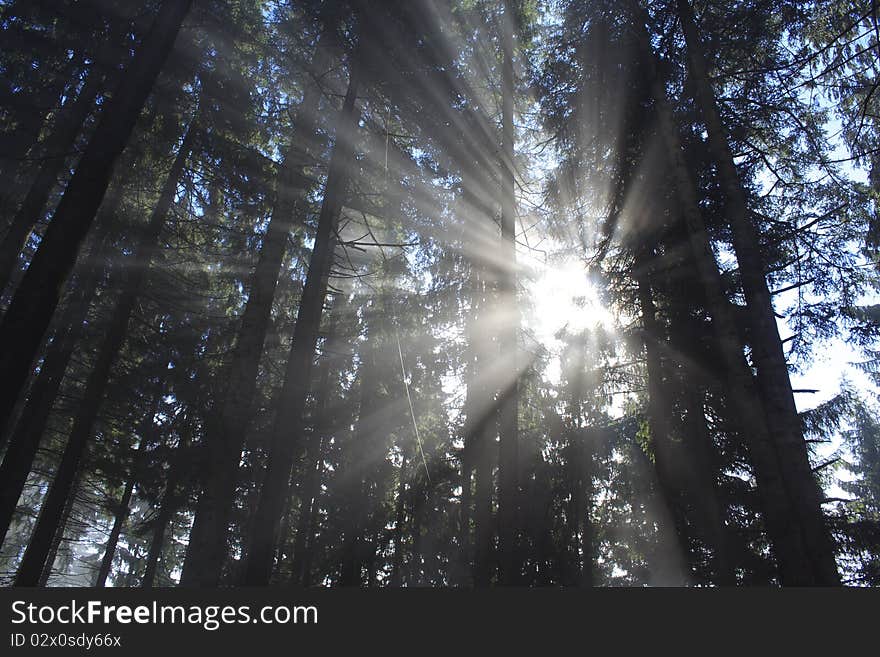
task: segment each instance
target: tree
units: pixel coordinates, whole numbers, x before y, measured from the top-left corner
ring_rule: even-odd
[[[57,304],[60,292],[107,188],[114,164],[125,146],[145,101],[168,55],[191,4],[191,0],[169,0],[163,3],[149,35],[126,71],[110,105],[103,114],[53,216],[50,226],[0,325],[0,342],[18,345],[15,350],[4,350],[1,362],[5,376],[0,403],[0,427],[7,423],[13,406],[23,391],[42,339]]]

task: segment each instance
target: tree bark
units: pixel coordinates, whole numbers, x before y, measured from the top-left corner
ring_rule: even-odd
[[[706,125],[709,144],[724,194],[751,330],[752,357],[757,367],[757,378],[769,431],[779,465],[781,477],[791,503],[790,539],[801,543],[806,562],[798,564],[781,564],[784,583],[804,585],[841,585],[833,545],[821,506],[823,494],[813,474],[792,391],[786,359],[767,282],[758,233],[749,210],[746,193],[741,182],[708,75],[705,56],[690,4],[685,0],[677,0],[678,8],[687,46],[691,76]]]
[[[4,541],[38,449],[43,434],[69,362],[82,333],[90,305],[98,290],[104,270],[100,257],[109,235],[116,229],[123,186],[121,182],[111,191],[99,222],[99,232],[85,262],[74,289],[59,320],[56,334],[48,348],[39,373],[31,387],[22,411],[14,427],[0,470],[0,545]]]
[[[320,508],[317,497],[314,503],[310,508],[308,524],[307,542],[303,552],[301,568],[297,571],[301,573],[301,583],[302,587],[307,587],[311,586],[312,580],[312,564],[315,554],[315,543],[318,530],[319,516],[319,508]],[[324,470],[324,462],[327,457],[326,452],[329,442],[328,440],[322,440],[320,444],[320,454],[317,473],[318,483],[318,493],[320,490],[320,483]]]
[[[38,139],[51,109],[55,106],[68,83],[73,66],[66,66],[42,89],[31,96],[22,92],[10,96],[4,94],[4,105],[10,108],[17,121],[15,128],[0,135],[0,180],[16,182],[20,179],[22,170],[29,170],[27,159],[33,149],[38,148]],[[9,215],[19,198],[15,184],[8,184],[0,188],[0,220],[3,224],[2,229],[7,228]],[[79,61],[81,57],[75,56],[70,63]],[[15,100],[26,98],[23,102]]]
[[[473,583],[476,588],[488,588],[492,579],[492,565],[494,525],[493,520],[493,465],[496,461],[497,407],[491,391],[490,364],[494,356],[491,341],[487,339],[483,324],[485,320],[485,298],[486,282],[481,270],[475,274],[476,288],[473,307],[471,311],[477,329],[471,343],[475,359],[473,376],[468,383],[469,397],[473,392],[473,402],[467,422],[468,443],[472,445],[475,471],[474,510]],[[480,268],[482,264],[474,262],[471,266]]]
[[[499,394],[499,428],[500,446],[498,511],[500,584],[517,585],[521,576],[521,566],[518,562],[519,513],[518,508],[518,424],[519,378],[517,358],[517,331],[519,322],[516,301],[516,261],[515,228],[516,216],[514,184],[515,165],[514,156],[513,100],[514,88],[513,51],[513,17],[510,3],[505,3],[502,32],[502,141],[501,237],[504,256],[503,269],[500,274],[499,297],[502,321],[499,338],[499,345],[504,366]]]
[[[311,562],[310,554],[314,537],[312,528],[313,520],[316,515],[319,501],[324,445],[330,434],[330,420],[327,402],[331,394],[331,373],[337,360],[335,353],[340,344],[337,333],[338,318],[345,307],[345,299],[339,298],[330,310],[324,349],[323,360],[316,392],[316,399],[313,420],[313,431],[306,447],[305,474],[299,492],[299,511],[294,541],[292,565],[291,584],[295,586],[302,585],[307,578],[305,572],[306,564]]]
[[[473,545],[471,528],[473,515],[472,511],[473,503],[473,479],[474,469],[471,461],[473,450],[473,445],[465,435],[465,442],[460,459],[460,484],[462,491],[459,510],[458,524],[459,560],[459,582],[463,587],[470,578]],[[465,408],[471,408],[470,395],[470,386],[468,386],[467,397]]]
[[[95,98],[104,86],[104,77],[94,67],[77,97],[64,106],[59,114],[56,124],[43,149],[42,162],[0,245],[0,293],[4,292],[12,277],[21,251],[34,226],[38,222],[60,173],[86,120],[93,110]]]
[[[248,585],[264,585],[268,583],[273,566],[272,559],[276,529],[283,507],[294,458],[303,441],[303,412],[309,388],[314,355],[335,243],[334,233],[342,208],[352,163],[359,116],[355,103],[358,83],[356,70],[357,64],[352,62],[349,82],[340,116],[319,218],[317,232],[294,328],[294,338],[285,373],[285,378],[280,395],[280,408],[274,424],[269,451],[269,462],[250,540],[244,582]]]
[[[719,586],[733,586],[737,584],[733,555],[733,530],[724,524],[724,509],[719,498],[720,490],[717,481],[718,467],[710,435],[707,428],[701,391],[694,375],[685,375],[680,382],[686,415],[683,428],[685,448],[692,456],[693,464],[690,489],[699,533],[712,554],[712,563],[715,581]]]
[[[96,587],[105,587],[107,578],[110,574],[119,538],[124,524],[129,515],[131,498],[133,494],[135,483],[133,476],[129,476],[121,498],[117,505],[112,528],[106,544],[102,561],[94,585]]]
[[[295,586],[307,586],[303,583],[309,579],[305,571],[311,561],[314,537],[314,521],[316,517],[319,503],[320,479],[323,468],[322,463],[325,439],[323,435],[316,441],[309,443],[305,460],[305,475],[300,492],[299,514],[295,531],[291,569],[291,578],[290,583]]]
[[[661,135],[665,143],[672,174],[688,231],[688,238],[712,318],[713,330],[723,365],[724,388],[733,410],[733,421],[746,441],[753,466],[765,524],[779,566],[781,583],[790,584],[812,581],[810,562],[799,533],[793,523],[795,501],[791,499],[782,475],[779,457],[767,428],[762,400],[753,377],[746,364],[732,306],[724,294],[721,278],[698,203],[695,184],[685,159],[664,86],[657,74],[655,60],[643,16],[636,17],[639,45],[649,71]]]
[[[147,444],[156,432],[154,418],[160,407],[162,389],[160,386],[159,394],[155,395],[146,415],[141,422],[141,438],[137,449],[130,464],[130,469],[122,496],[115,509],[114,520],[94,586],[99,587],[106,587],[106,581],[111,572],[118,542],[122,529],[130,514],[130,505],[133,494],[137,476],[144,458]]]
[[[160,235],[172,203],[195,137],[196,129],[193,125],[186,133],[135,253],[132,257],[126,282],[115,309],[93,369],[88,378],[82,402],[79,408],[59,467],[42,508],[34,531],[16,577],[16,586],[35,586],[36,576],[45,561],[53,527],[57,523],[77,472],[99,411],[109,377],[125,338],[128,326]]]
[[[150,588],[154,586],[168,525],[180,506],[180,499],[178,495],[178,488],[184,473],[181,456],[188,449],[190,443],[188,434],[183,434],[177,448],[177,455],[171,467],[161,501],[160,511],[156,519],[147,554],[144,574],[140,583],[140,588]]]
[[[105,194],[115,163],[128,141],[140,112],[169,53],[192,0],[165,0],[150,31],[104,111],[74,174],[68,184],[38,249],[0,325],[0,344],[16,346],[0,352],[0,369],[4,374],[0,388],[0,426],[5,425],[28,380],[42,340],[58,302],[61,289],[75,261],[81,244],[94,220],[95,214]]]
[[[38,583],[38,587],[46,587],[52,571],[59,550],[71,515],[76,502],[76,498],[80,487],[81,479],[78,474],[73,483],[71,494],[65,502],[63,510],[58,524],[54,529],[50,548],[44,564],[39,574]]]
[[[643,341],[645,347],[648,396],[648,412],[655,471],[662,501],[658,522],[661,545],[662,558],[665,563],[663,585],[672,586],[685,584],[684,564],[690,562],[690,553],[686,548],[688,536],[687,518],[683,506],[684,471],[689,467],[685,462],[686,456],[680,446],[675,444],[672,425],[669,415],[672,410],[672,402],[665,393],[664,368],[656,343],[664,340],[657,318],[651,288],[647,280],[650,264],[643,246],[636,255],[635,266],[639,303],[642,317]]]
[[[296,158],[293,151],[314,133],[314,117],[318,110],[322,90],[313,84],[306,91],[299,109],[280,178],[270,221],[250,283],[248,299],[242,318],[233,355],[224,376],[227,383],[223,399],[215,407],[215,414],[208,422],[205,440],[209,451],[209,460],[204,488],[198,502],[181,578],[181,586],[217,586],[227,551],[228,527],[234,503],[238,468],[247,428],[251,417],[259,365],[270,321],[272,304],[280,270],[292,226],[300,223],[305,211],[305,192],[308,186],[303,169],[307,163]],[[328,63],[327,45],[318,44],[313,67],[321,73]]]
[[[687,240],[687,230],[679,216],[664,237],[666,254],[672,254],[664,264],[662,273],[669,302],[669,343],[658,343],[667,359],[675,364],[675,373],[671,376],[674,393],[684,417],[680,422],[683,446],[691,462],[687,474],[689,494],[697,533],[711,552],[713,578],[716,585],[731,586],[737,583],[735,559],[737,537],[734,529],[725,524],[726,509],[720,479],[720,458],[708,426],[704,406],[707,391],[713,388],[713,369],[707,361],[716,350],[706,338],[706,329],[692,311],[705,305],[698,287],[699,283],[690,249],[681,248]]]
[[[597,575],[594,561],[596,529],[592,520],[592,515],[594,491],[593,481],[595,444],[597,436],[597,432],[586,429],[582,429],[576,439],[575,454],[579,461],[577,488],[575,492],[581,556],[579,585],[583,588],[587,588],[596,586]]]
[[[397,497],[395,501],[395,521],[393,533],[394,549],[392,557],[392,568],[390,586],[397,589],[402,585],[403,573],[403,530],[405,519],[405,500],[407,492],[406,486],[407,480],[407,452],[402,451],[401,463],[398,473]]]
[[[571,491],[569,510],[571,517],[568,521],[571,535],[580,539],[574,547],[575,554],[570,567],[568,563],[568,544],[563,555],[562,573],[563,583],[589,588],[595,586],[596,576],[594,560],[594,539],[595,529],[592,522],[594,455],[598,432],[585,425],[584,401],[587,394],[584,369],[587,355],[586,339],[580,335],[572,346],[568,384],[568,399],[570,422],[567,432],[566,479]],[[569,571],[574,571],[577,576],[572,578]]]
[[[387,422],[388,399],[379,392],[382,383],[380,369],[387,351],[387,327],[383,319],[387,308],[384,302],[384,291],[364,311],[367,338],[360,354],[362,365],[358,374],[359,384],[359,412],[356,432],[346,451],[346,460],[343,471],[346,498],[346,513],[343,534],[342,563],[340,585],[345,586],[359,586],[363,584],[362,572],[364,567],[369,565],[368,552],[372,544],[364,537],[368,533],[373,499],[372,495],[373,471],[379,449],[375,442],[378,432],[388,432],[391,426]]]

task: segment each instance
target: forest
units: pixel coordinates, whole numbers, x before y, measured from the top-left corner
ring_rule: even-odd
[[[871,0],[0,0],[0,584],[21,587],[582,587],[879,586],[880,566],[880,7]]]

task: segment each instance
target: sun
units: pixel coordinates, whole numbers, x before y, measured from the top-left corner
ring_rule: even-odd
[[[588,275],[584,262],[574,259],[532,265],[533,274],[525,285],[530,299],[531,310],[524,319],[525,323],[535,333],[535,338],[545,345],[559,344],[559,332],[576,333],[589,329],[600,328],[610,332],[615,325],[613,313],[602,303],[598,291]]]

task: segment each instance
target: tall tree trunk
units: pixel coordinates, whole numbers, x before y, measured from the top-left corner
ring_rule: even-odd
[[[378,571],[377,566],[377,546],[380,544],[381,532],[377,529],[373,534],[367,544],[368,548],[364,559],[367,571],[367,588],[376,588],[378,584],[378,580],[377,575]]]
[[[486,282],[481,262],[472,262],[474,281],[471,314],[476,330],[471,333],[469,348],[473,351],[474,367],[468,386],[468,395],[472,400],[466,426],[466,442],[472,446],[474,469],[474,508],[473,585],[478,588],[488,587],[492,581],[493,504],[493,468],[496,454],[497,418],[497,407],[491,391],[493,381],[490,372],[494,352],[484,324],[486,320]]]
[[[582,587],[591,587],[595,585],[594,542],[595,531],[591,518],[593,503],[593,465],[595,446],[598,436],[596,431],[585,426],[584,402],[587,394],[584,368],[587,356],[586,338],[579,336],[573,346],[569,384],[569,409],[570,421],[566,464],[567,478],[571,492],[571,518],[568,523],[574,536],[579,538],[579,544],[575,546],[574,568],[563,568],[564,583],[573,583]],[[569,581],[567,570],[575,570],[578,576],[574,581]]]
[[[808,585],[840,585],[840,579],[836,564],[833,545],[821,506],[823,495],[811,467],[792,391],[786,359],[767,282],[758,234],[749,209],[745,190],[739,177],[708,74],[705,56],[690,4],[687,0],[678,0],[678,11],[687,44],[691,76],[707,128],[708,140],[723,191],[744,293],[751,332],[752,357],[757,367],[758,381],[773,447],[777,455],[782,480],[790,499],[793,522],[789,522],[792,539],[801,543],[806,563],[781,565],[785,583]]]
[[[48,84],[32,96],[23,92],[4,97],[4,105],[11,109],[17,123],[12,132],[5,131],[0,137],[0,180],[9,181],[14,184],[4,184],[0,189],[0,230],[7,228],[8,218],[19,197],[16,182],[21,179],[22,172],[29,169],[26,159],[38,146],[38,139],[51,110],[56,104],[68,83],[75,65],[81,61],[81,57],[77,54],[70,61],[70,65],[59,71]],[[14,9],[9,15],[16,13]]]
[[[268,583],[273,566],[272,557],[277,525],[281,515],[295,455],[302,444],[303,413],[310,384],[312,366],[335,244],[334,232],[341,212],[350,175],[359,116],[355,103],[357,91],[356,61],[352,61],[349,82],[339,119],[316,235],[294,329],[294,338],[285,373],[285,378],[280,395],[280,407],[274,423],[269,451],[269,462],[250,540],[244,582],[249,585],[264,585]]]
[[[147,413],[141,420],[141,438],[137,449],[129,465],[130,471],[120,501],[115,505],[114,520],[105,548],[104,553],[94,586],[99,587],[104,587],[112,569],[112,565],[119,539],[124,525],[130,514],[130,506],[137,477],[146,452],[146,447],[156,432],[154,419],[159,410],[162,397],[163,388],[160,384],[158,393],[149,405]]]
[[[499,400],[499,425],[500,447],[498,516],[500,584],[516,585],[521,578],[517,541],[519,532],[518,491],[518,424],[519,378],[517,356],[518,313],[516,303],[516,259],[515,230],[516,216],[514,184],[515,165],[514,156],[513,97],[514,93],[513,42],[514,17],[511,10],[512,3],[506,3],[502,32],[502,143],[503,149],[501,203],[501,237],[504,254],[499,289],[502,323],[499,338],[499,345],[505,365],[500,383]]]
[[[105,546],[104,553],[94,585],[96,587],[105,587],[107,579],[111,572],[118,542],[123,526],[129,515],[131,499],[133,495],[135,483],[134,476],[129,476],[124,489],[123,494],[116,506],[112,528]]]
[[[301,572],[301,584],[304,588],[311,586],[312,580],[312,564],[315,554],[315,543],[318,530],[319,516],[319,498],[317,497],[310,509],[308,522],[307,543],[303,552],[301,568],[296,572]],[[330,441],[325,439],[321,441],[320,448],[320,454],[317,473],[318,485],[318,493],[320,490],[320,482],[323,476],[324,470],[324,463],[327,457],[326,451]]]
[[[460,483],[462,490],[459,513],[459,549],[460,585],[465,586],[472,584],[474,572],[474,539],[472,525],[475,519],[474,506],[474,487],[476,450],[479,444],[477,433],[480,405],[479,360],[477,347],[481,329],[478,322],[482,282],[477,263],[472,263],[469,276],[468,294],[472,305],[466,321],[467,351],[467,365],[465,371],[466,380],[465,419],[462,429],[463,446],[460,458],[461,476]]]
[[[168,495],[170,487],[166,485],[166,490],[161,502],[160,511],[155,523],[150,539],[147,556],[146,557],[144,574],[140,583],[140,588],[151,588],[155,586],[155,581],[159,566],[162,552],[165,542],[165,535],[169,521],[176,510],[173,501],[173,496]]]
[[[285,504],[285,510],[279,527],[277,544],[273,560],[277,563],[281,563],[287,558],[292,556],[293,547],[290,545],[296,541],[295,531],[292,531],[291,525],[293,521],[294,507],[297,506],[298,495],[302,493],[299,486],[294,485],[294,481],[290,481],[288,499]],[[291,534],[293,534],[293,541],[291,541]],[[309,458],[307,453],[306,460]]]
[[[654,458],[654,467],[662,501],[660,508],[661,516],[658,520],[662,558],[665,563],[662,584],[669,586],[680,585],[686,581],[684,574],[684,564],[690,562],[690,554],[686,547],[688,535],[687,519],[683,505],[683,477],[688,465],[680,445],[675,444],[670,416],[673,404],[665,392],[666,387],[663,364],[656,344],[665,340],[659,324],[648,278],[651,266],[649,258],[643,247],[638,249],[635,260],[635,271],[642,322],[646,361],[649,424]]]
[[[328,409],[328,400],[331,394],[331,373],[338,358],[335,353],[341,342],[337,334],[338,319],[345,307],[345,300],[340,296],[330,310],[320,374],[316,392],[316,400],[313,419],[313,431],[306,447],[304,475],[299,494],[299,511],[294,541],[292,565],[291,584],[295,586],[301,585],[306,578],[305,568],[310,559],[307,553],[311,551],[313,542],[312,525],[319,501],[324,445],[330,433],[331,422]]]
[[[340,585],[345,586],[359,586],[363,584],[362,571],[367,562],[366,556],[369,547],[366,539],[372,507],[372,472],[375,461],[374,442],[377,430],[387,430],[378,411],[387,401],[379,392],[380,384],[379,369],[383,354],[383,342],[387,339],[382,314],[386,311],[383,302],[377,299],[364,310],[367,338],[360,356],[362,365],[358,374],[360,392],[359,409],[356,432],[346,449],[346,461],[344,467],[346,502],[346,512],[343,533],[342,562]]]
[[[125,285],[116,306],[93,369],[88,378],[82,402],[78,410],[59,467],[42,508],[34,531],[16,577],[16,585],[31,586],[36,585],[36,576],[45,560],[52,533],[52,527],[57,523],[91,435],[112,369],[124,341],[130,319],[134,311],[143,282],[173,200],[195,137],[196,127],[192,126],[185,135],[156,204],[136,250],[132,257]]]
[[[688,375],[680,381],[686,415],[683,425],[685,448],[692,456],[691,482],[690,486],[698,530],[704,542],[711,549],[714,578],[717,584],[723,586],[733,586],[737,584],[733,555],[733,531],[724,524],[724,509],[719,498],[721,492],[716,482],[718,467],[706,422],[701,391],[694,376]]]
[[[656,65],[642,14],[637,20],[641,52],[649,69],[661,135],[665,143],[677,192],[689,234],[690,244],[712,318],[716,341],[722,361],[725,391],[733,411],[732,421],[740,428],[741,436],[746,440],[754,470],[766,528],[779,566],[782,584],[813,582],[809,559],[797,528],[791,520],[796,517],[795,506],[783,479],[779,455],[767,428],[762,401],[753,377],[744,359],[742,345],[731,305],[725,296],[720,275],[697,199],[695,184],[684,157],[680,140],[663,84],[656,72]]]
[[[565,520],[562,532],[563,537],[556,556],[557,562],[556,567],[559,583],[563,586],[579,586],[584,580],[580,556],[579,532],[580,524],[580,517],[583,512],[583,496],[580,487],[581,478],[579,458],[581,450],[576,429],[569,427],[565,430],[567,442],[564,457],[565,466],[564,475],[565,489],[559,493],[563,497],[566,491],[571,491],[565,506]],[[545,578],[540,584],[547,585],[551,580]],[[536,507],[534,513],[538,514],[545,510]],[[543,531],[551,532],[552,528],[548,525]],[[540,575],[540,565],[535,571]],[[592,563],[584,563],[588,568]],[[533,500],[532,505],[538,504]]]
[[[56,558],[62,542],[75,504],[81,481],[81,477],[78,474],[73,483],[71,494],[65,502],[63,510],[58,525],[55,527],[47,557],[38,577],[38,587],[46,587],[52,572]]]
[[[97,69],[93,68],[78,96],[66,103],[59,114],[56,124],[43,149],[41,165],[0,244],[0,294],[5,290],[11,279],[24,243],[43,212],[52,190],[82,128],[93,108],[95,99],[104,85],[104,77]]]
[[[711,552],[713,577],[716,585],[731,586],[736,584],[734,557],[736,549],[736,536],[734,528],[725,525],[725,509],[722,489],[719,483],[720,459],[707,423],[704,407],[706,390],[710,387],[711,368],[707,366],[703,335],[705,331],[701,321],[694,318],[692,314],[695,304],[688,288],[683,289],[674,281],[697,280],[690,251],[680,249],[679,245],[688,238],[686,230],[679,219],[665,239],[665,252],[678,254],[664,266],[669,298],[669,344],[658,343],[658,347],[664,347],[666,358],[675,362],[677,369],[672,381],[684,418],[680,424],[684,451],[689,457],[691,464],[687,472],[689,499],[694,510],[693,519],[701,539]]]
[[[426,481],[422,483],[415,482],[410,492],[410,497],[412,504],[410,531],[412,545],[411,556],[408,569],[409,573],[409,582],[411,586],[419,586],[424,585],[426,578],[426,557],[429,553],[426,549],[424,538],[426,524],[426,518],[429,493],[427,488],[430,484]]]
[[[494,422],[489,422],[481,433],[477,451],[476,481],[475,485],[474,586],[478,588],[484,588],[490,585],[492,578],[492,538],[494,533],[492,507],[493,470],[494,434]]]
[[[596,532],[592,517],[594,491],[593,486],[593,476],[594,468],[593,464],[597,432],[586,429],[582,429],[577,437],[576,450],[576,456],[580,463],[576,493],[577,501],[577,515],[579,528],[581,560],[579,586],[584,587],[594,587],[596,583],[596,569],[594,561]]]
[[[319,503],[320,485],[321,474],[323,470],[323,455],[325,443],[325,436],[319,436],[317,442],[311,442],[307,448],[305,477],[301,486],[299,512],[294,540],[291,568],[291,578],[290,583],[295,586],[307,586],[303,583],[309,579],[306,572],[311,560],[315,528],[314,521],[317,515]]]
[[[169,53],[192,0],[164,0],[152,27],[104,111],[74,174],[68,184],[37,251],[0,325],[0,344],[16,346],[0,351],[0,369],[4,374],[0,383],[0,426],[4,426],[28,380],[42,340],[58,302],[61,289],[76,259],[81,244],[94,220],[95,214],[105,194],[115,163],[128,141],[140,112]]]
[[[155,522],[149,545],[144,574],[140,583],[141,588],[150,588],[154,586],[168,525],[180,506],[181,501],[178,492],[184,472],[183,457],[185,451],[189,449],[190,442],[188,433],[181,435],[174,460],[167,478],[160,505],[160,510]]]
[[[116,230],[120,202],[124,185],[120,182],[110,193],[98,224],[99,231],[84,263],[83,270],[77,278],[76,285],[59,320],[56,334],[48,348],[39,373],[31,387],[22,411],[11,431],[11,438],[0,469],[0,544],[5,540],[16,506],[24,487],[69,362],[82,333],[90,305],[96,294],[103,276],[104,266],[100,256],[106,244],[108,235]]]
[[[305,159],[296,157],[296,149],[312,137],[321,94],[317,84],[308,87],[299,108],[278,185],[271,217],[250,282],[248,298],[242,317],[232,358],[225,372],[226,386],[222,402],[215,405],[214,416],[209,419],[205,440],[209,454],[205,483],[197,505],[181,579],[181,586],[217,586],[227,551],[228,528],[234,503],[240,457],[252,412],[259,364],[271,318],[271,309],[283,258],[292,227],[300,224],[305,212],[305,193],[309,184],[304,174]],[[328,63],[327,44],[318,43],[312,67],[321,74]],[[326,31],[321,40],[328,40]]]
[[[395,521],[393,533],[394,550],[392,557],[392,571],[389,585],[394,588],[402,586],[403,550],[403,529],[405,521],[405,500],[407,491],[406,487],[407,479],[407,456],[406,451],[402,450],[401,464],[398,473],[398,479],[397,496],[395,502]]]
[[[474,478],[473,455],[474,450],[473,437],[468,431],[463,431],[463,446],[460,458],[460,484],[462,492],[459,509],[458,526],[459,558],[458,566],[460,570],[459,581],[460,585],[465,586],[471,577],[471,566],[473,558],[473,545],[471,528],[473,515],[473,482]],[[474,413],[473,385],[467,385],[465,404],[465,418],[471,418]],[[469,377],[473,376],[474,361],[472,351],[468,346],[468,365],[466,371]],[[467,343],[471,343],[470,335]]]

